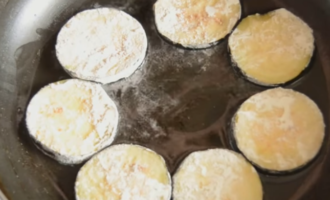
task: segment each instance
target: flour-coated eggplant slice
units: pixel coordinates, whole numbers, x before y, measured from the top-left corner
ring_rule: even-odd
[[[274,88],[257,94],[251,97],[242,104],[233,119],[233,133],[238,148],[250,161],[260,168],[270,172],[290,172],[304,166],[312,160],[318,153],[322,145],[325,134],[325,126],[323,116],[319,108],[310,98],[303,94],[290,89]]]
[[[105,199],[118,200],[170,200],[172,187],[171,186],[171,178],[168,172],[164,159],[152,150],[136,145],[123,144],[119,145],[115,145],[108,148],[96,155],[81,168],[78,174],[75,185],[76,197],[77,200],[87,200],[96,199],[101,200]]]
[[[158,0],[154,5],[154,10],[156,26],[160,34],[175,44],[179,44],[185,47],[197,49],[209,47],[216,43],[230,33],[241,16],[241,6],[239,0],[217,0],[213,1],[203,0]]]
[[[58,34],[56,48],[56,55],[61,64],[68,73],[72,76],[78,78],[102,83],[104,84],[114,82],[120,79],[128,77],[133,74],[136,69],[142,64],[146,54],[147,46],[147,39],[146,34],[141,24],[134,18],[122,11],[111,8],[99,8],[97,9],[86,10],[77,14],[66,23]]]
[[[173,178],[173,200],[230,200],[263,200],[263,194],[261,182],[257,173],[253,167],[244,157],[237,153],[226,149],[210,149],[210,150],[194,152],[185,159],[179,167]]]
[[[298,77],[305,69],[309,64],[313,55],[314,49],[314,41],[313,30],[301,19],[285,9],[278,9],[263,15],[255,14],[244,18],[229,37],[229,47],[233,63],[237,66],[246,78],[250,81],[260,85],[269,86],[274,86],[284,84]]]
[[[32,99],[27,108],[26,121],[29,133],[47,154],[60,162],[64,164],[77,164],[85,160],[100,150],[112,143],[116,134],[119,116],[116,105],[110,98],[99,84],[83,81],[76,79],[70,79],[49,84],[40,90]]]

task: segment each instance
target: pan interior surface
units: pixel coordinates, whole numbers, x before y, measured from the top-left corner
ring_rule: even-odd
[[[211,48],[196,51],[180,48],[163,40],[159,35],[155,26],[152,7],[155,0],[79,0],[74,1],[60,0],[10,0],[0,15],[0,188],[9,200],[20,199],[66,200],[75,199],[74,182],[80,166],[63,166],[41,153],[28,135],[25,123],[25,110],[30,99],[40,88],[52,82],[69,78],[60,65],[55,55],[55,44],[57,35],[61,27],[75,14],[86,9],[104,7],[113,7],[125,11],[137,19],[145,29],[149,43],[147,56],[142,66],[129,78],[103,86],[107,93],[117,104],[121,119],[115,144],[130,143],[142,145],[155,151],[165,157],[170,173],[174,174],[181,161],[191,152],[217,147],[231,149],[228,124],[240,104],[251,95],[267,89],[250,83],[235,73],[232,68],[227,48],[228,44],[226,39]],[[330,3],[324,0],[264,0],[246,0],[242,2],[242,18],[257,12],[264,13],[277,8],[286,8],[301,18],[313,28],[316,41],[316,51],[309,70],[299,79],[287,86],[307,95],[316,102],[322,111],[328,128],[329,124],[330,44],[328,37],[330,33]],[[265,200],[327,200],[330,181],[329,129],[327,128],[323,148],[313,163],[296,172],[282,175],[270,175],[259,171],[263,186]]]

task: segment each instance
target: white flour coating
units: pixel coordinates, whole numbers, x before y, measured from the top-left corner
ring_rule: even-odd
[[[267,85],[271,86],[287,82],[298,76],[308,65],[313,54],[314,50],[314,41],[313,30],[301,19],[285,9],[278,9],[263,15],[258,14],[249,16],[242,20],[229,38],[229,47],[231,51],[232,59],[248,78],[251,81],[261,85]]]
[[[232,151],[223,149],[214,149],[206,151],[196,152],[189,155],[180,166],[173,178],[173,200],[230,200],[262,200],[262,188],[260,180],[254,168],[240,155]]]
[[[229,33],[230,33],[234,26],[241,16],[241,8],[239,0],[218,0],[214,1],[200,0],[159,0],[154,4],[155,19],[157,28],[160,33],[171,41],[182,45],[186,47],[195,48],[204,48],[208,47],[222,39]]]
[[[75,186],[77,200],[103,199],[120,200],[169,200],[171,197],[172,186],[171,188],[171,179],[166,167],[164,159],[156,153],[143,147],[135,145],[115,145],[103,151],[94,157],[82,167],[78,174]]]
[[[325,125],[321,111],[313,101],[303,94],[289,89],[276,88],[259,93],[253,96],[243,103],[241,107],[238,111],[233,122],[236,141],[239,149],[245,154],[247,158],[262,168],[277,171],[293,170],[304,165],[314,158],[318,152],[323,142]]]
[[[99,84],[73,79],[69,80],[56,82],[49,85],[41,89],[32,99],[28,107],[26,120],[28,129],[30,134],[45,150],[54,154],[55,159],[64,164],[76,164],[85,160],[98,151],[109,145],[113,142],[116,133],[119,117],[116,105],[108,96]]]
[[[97,9],[87,10],[77,14],[69,20],[61,30],[57,38],[56,51],[57,56],[61,64],[64,68],[71,76],[83,79],[99,82],[104,84],[116,81],[123,78],[129,77],[142,63],[146,54],[147,46],[147,38],[144,29],[138,21],[129,15],[119,10],[108,8],[99,8]]]

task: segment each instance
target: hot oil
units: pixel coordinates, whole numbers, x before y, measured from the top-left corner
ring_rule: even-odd
[[[212,148],[222,148],[233,149],[230,143],[230,132],[228,125],[238,106],[246,99],[256,93],[267,89],[249,83],[240,76],[235,74],[230,62],[226,39],[219,44],[208,49],[200,50],[191,50],[183,49],[164,41],[158,34],[153,19],[152,5],[155,1],[114,1],[109,5],[108,1],[92,2],[76,7],[76,11],[103,6],[107,6],[119,8],[131,14],[140,21],[146,31],[149,42],[147,56],[143,65],[129,78],[103,86],[109,95],[117,104],[120,115],[120,120],[115,144],[126,143],[140,144],[156,151],[166,159],[169,171],[173,174],[180,163],[191,152]],[[291,199],[309,199],[307,195],[308,191],[318,179],[324,156],[330,146],[324,145],[323,150],[313,164],[298,172],[287,175],[276,176],[263,173],[260,174],[264,189],[264,200]],[[49,40],[40,53],[40,59],[34,75],[29,78],[32,84],[22,84],[19,99],[19,108],[26,108],[26,103],[40,88],[52,82],[69,78],[58,62],[55,54],[56,32],[49,35]],[[74,181],[80,166],[73,167],[61,165],[45,156],[34,147],[30,139],[26,137],[27,133],[21,112],[18,118],[20,122],[20,133],[28,150],[34,153],[38,159],[38,163],[43,169],[46,181],[51,180],[55,189],[62,199],[74,199]],[[303,80],[293,85],[289,86],[308,95],[316,102],[324,113],[326,122],[328,122],[328,103],[325,97],[327,89],[319,55],[317,53],[310,70]],[[258,11],[263,12],[282,6],[270,1],[262,1],[252,0],[243,2],[243,17]],[[16,79],[20,80],[25,73],[30,68],[22,68]],[[54,29],[58,31],[68,18],[57,20],[64,23],[54,25]],[[23,46],[20,54],[28,53]],[[21,62],[19,57],[16,62]]]

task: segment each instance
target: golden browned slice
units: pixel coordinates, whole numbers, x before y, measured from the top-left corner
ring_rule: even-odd
[[[187,157],[180,166],[173,178],[173,200],[262,200],[263,194],[261,182],[257,173],[251,164],[246,161],[244,157],[232,151],[223,149],[212,149],[206,151],[194,152]]]
[[[32,99],[28,106],[26,118],[27,126],[30,134],[46,151],[52,154],[47,154],[64,164],[76,164],[85,160],[98,151],[111,144],[114,139],[116,132],[119,118],[117,108],[115,104],[110,98],[99,84],[79,80],[75,79],[71,79],[50,84],[41,89]]]
[[[171,196],[171,179],[166,167],[165,162],[161,156],[154,152],[141,146],[133,145],[115,145],[99,153],[84,165],[79,172],[77,177],[75,187],[77,200],[93,200],[91,199],[104,200],[108,199],[115,200],[169,200]]]
[[[196,48],[204,48],[209,46],[223,38],[229,33],[230,33],[234,26],[241,16],[241,8],[239,0],[211,0],[213,1],[205,0],[159,0],[154,4],[155,19],[157,28],[161,35],[163,35],[174,43],[180,44],[185,47]]]
[[[314,42],[313,31],[304,21],[285,9],[279,9],[263,15],[258,14],[249,16],[242,20],[229,38],[229,46],[233,60],[241,70],[247,78],[253,82],[263,85],[276,85],[285,83],[297,77],[309,64],[314,50]]]
[[[304,94],[288,89],[277,88],[258,93],[250,98],[242,104],[233,120],[234,135],[239,149],[247,158],[258,166],[269,171],[291,171],[305,165],[315,157],[321,148],[325,131],[323,116],[316,104]]]

